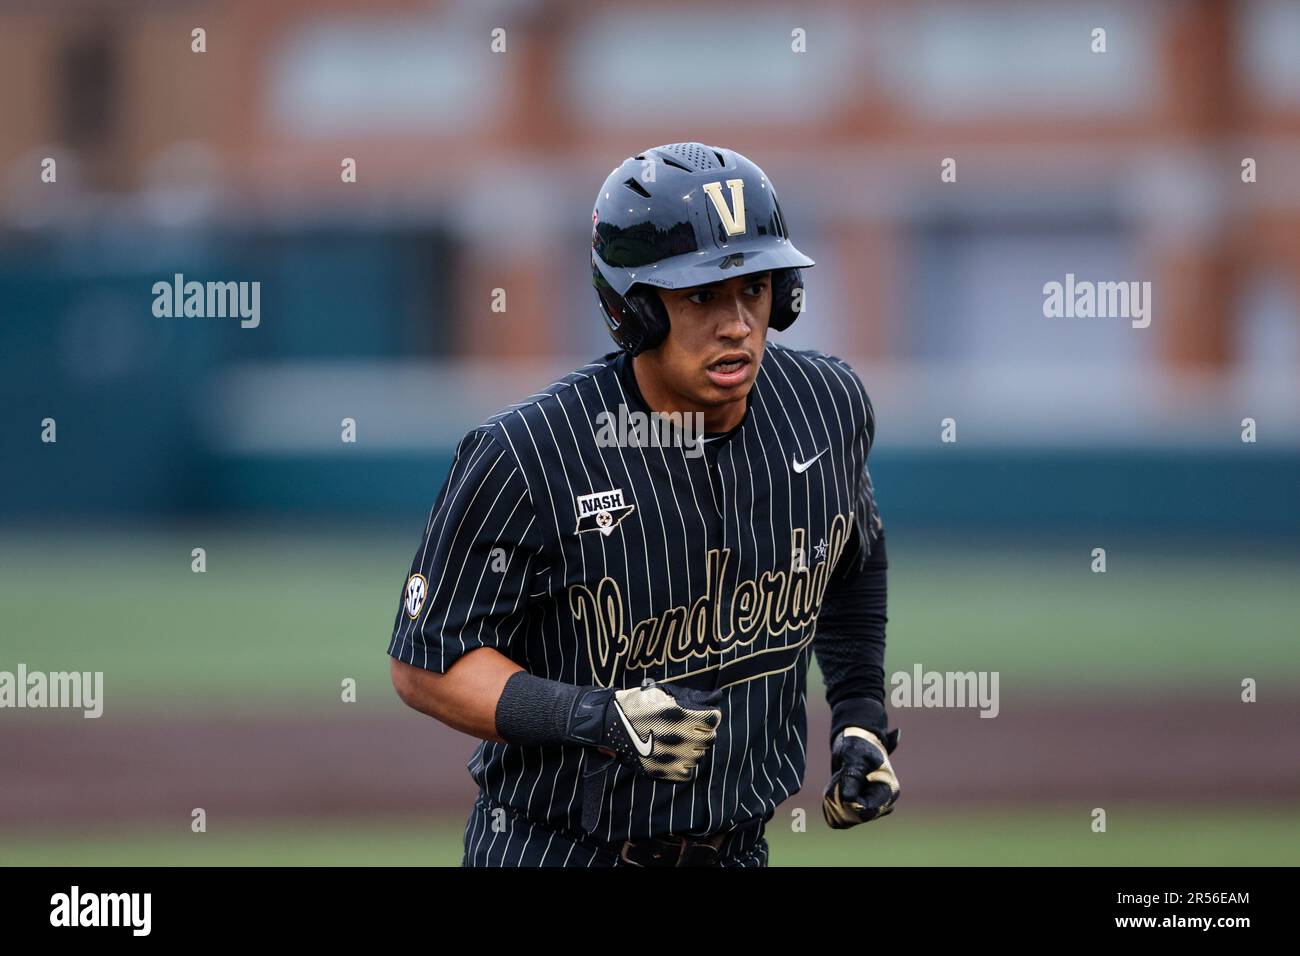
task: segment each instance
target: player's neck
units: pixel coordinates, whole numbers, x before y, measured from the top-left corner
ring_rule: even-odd
[[[729,431],[738,426],[744,418],[747,406],[748,396],[720,405],[700,405],[673,390],[657,376],[633,358],[631,365],[633,375],[642,398],[651,411],[666,415],[674,413],[690,414],[702,413],[705,433],[720,433]]]

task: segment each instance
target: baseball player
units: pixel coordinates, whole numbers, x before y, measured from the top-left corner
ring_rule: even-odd
[[[787,329],[802,310],[802,270],[815,264],[792,245],[774,187],[759,167],[735,151],[688,143],[658,147],[621,163],[600,188],[593,215],[592,269],[599,305],[618,349],[490,418],[462,439],[409,571],[389,648],[394,686],[406,704],[481,740],[467,766],[480,791],[465,828],[463,866],[765,866],[769,856],[763,827],[803,783],[807,752],[805,672],[816,651],[832,713],[832,774],[821,803],[832,828],[847,828],[891,813],[900,789],[888,757],[898,742],[883,708],[886,587],[884,534],[866,464],[875,431],[873,408],[858,376],[839,358],[771,343],[767,332]]]

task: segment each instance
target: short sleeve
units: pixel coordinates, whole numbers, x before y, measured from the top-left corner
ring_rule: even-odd
[[[476,430],[462,439],[445,482],[434,505],[405,582],[388,653],[404,662],[442,673],[467,652],[486,645],[507,654],[514,641],[521,641],[528,611],[530,580],[541,544],[527,485],[514,457],[486,430]]]

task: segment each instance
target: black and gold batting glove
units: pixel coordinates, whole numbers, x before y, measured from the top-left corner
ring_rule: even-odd
[[[674,783],[690,780],[696,767],[712,745],[722,718],[723,691],[681,688],[648,680],[639,687],[626,689],[583,687],[553,681],[518,671],[508,679],[496,707],[496,727],[501,738],[511,743],[527,745],[578,745],[596,748],[641,774]],[[592,762],[592,770],[602,769],[600,762]]]
[[[888,758],[897,740],[897,730],[885,736],[888,744],[870,730],[851,726],[839,731],[832,748],[832,774],[823,796],[823,812],[828,826],[837,829],[845,829],[890,814],[900,794],[900,785]]]
[[[640,687],[622,690],[596,689],[586,691],[577,701],[566,736],[570,741],[582,743],[613,753],[619,760],[646,776],[670,782],[684,782],[691,779],[694,769],[713,744],[722,716],[719,706],[723,692],[677,688],[648,681]]]

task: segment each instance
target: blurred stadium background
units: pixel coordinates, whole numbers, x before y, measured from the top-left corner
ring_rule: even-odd
[[[1001,715],[899,709],[902,803],[889,821],[835,835],[820,822],[825,704],[816,698],[808,781],[772,824],[773,863],[1296,863],[1300,736],[1300,484],[1300,5],[1291,2],[935,3],[358,2],[9,4],[0,17],[0,670],[104,670],[106,715],[0,711],[0,863],[455,863],[473,786],[464,767],[473,742],[402,708],[389,687],[385,649],[406,569],[457,438],[489,413],[611,347],[595,311],[587,255],[593,190],[620,159],[655,144],[695,139],[739,149],[773,176],[799,245],[814,257],[808,312],[782,340],[847,357],[867,381],[880,419],[872,470],[891,540],[890,671],[990,669],[1001,673]],[[1042,285],[1065,277],[1153,282],[1154,321],[1043,318]],[[261,322],[152,316],[153,282],[261,281]],[[788,811],[808,810],[808,833],[789,832]],[[1259,680],[1259,703],[1239,702],[1245,677]],[[1108,573],[1089,573],[1094,547],[1107,548]],[[1089,831],[1094,807],[1110,814],[1105,836]],[[943,158],[957,159],[957,182],[939,182]],[[207,810],[208,832],[190,833],[194,807]],[[957,420],[957,444],[938,440],[946,417]],[[356,420],[357,442],[340,442],[341,419]],[[1090,52],[1094,27],[1107,30],[1107,52]],[[57,444],[40,441],[44,418],[57,421]],[[1258,182],[1242,183],[1243,158],[1257,161]],[[356,704],[339,700],[345,677],[358,684]],[[57,160],[57,183],[41,182],[44,158]],[[193,28],[205,28],[207,52],[191,52]],[[1257,421],[1258,442],[1240,440],[1245,417]],[[190,572],[196,547],[207,550],[207,572]],[[806,30],[807,53],[791,52],[793,30]],[[356,160],[357,182],[341,182],[343,159]]]

